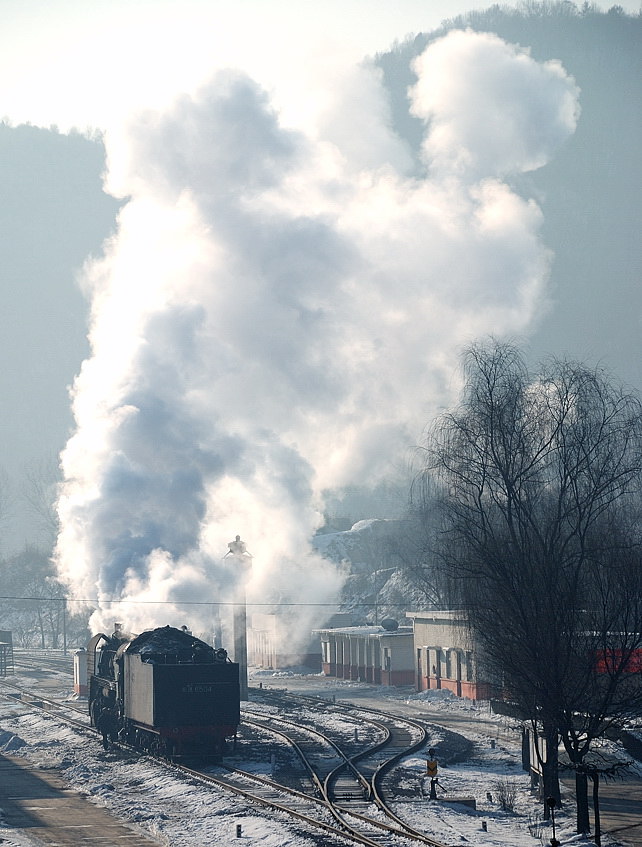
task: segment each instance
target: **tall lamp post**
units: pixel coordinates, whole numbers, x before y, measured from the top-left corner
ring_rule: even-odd
[[[246,597],[245,588],[246,574],[251,566],[252,556],[247,550],[245,544],[237,534],[234,541],[229,542],[228,550],[224,558],[231,556],[239,570],[235,592],[233,618],[234,659],[239,665],[239,677],[240,699],[244,701],[248,699],[247,643]]]
[[[63,651],[63,655],[67,656],[67,600],[64,596],[62,599],[61,597],[62,607],[62,617]]]

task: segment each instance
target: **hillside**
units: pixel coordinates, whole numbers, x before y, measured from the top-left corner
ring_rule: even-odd
[[[341,610],[352,613],[355,623],[377,623],[388,616],[404,623],[406,611],[425,607],[436,599],[434,584],[426,564],[425,549],[422,545],[423,537],[418,527],[410,520],[392,520],[371,519],[358,521],[348,530],[317,534],[312,542],[316,551],[345,568],[346,577],[342,591]]]

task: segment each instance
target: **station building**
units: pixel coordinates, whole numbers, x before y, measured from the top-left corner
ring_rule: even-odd
[[[347,680],[367,682],[380,685],[399,686],[415,685],[415,677],[413,654],[413,631],[411,626],[390,627],[376,626],[354,626],[324,629],[315,631],[321,638],[322,670],[325,675]]]
[[[432,610],[406,613],[411,625],[388,628],[381,626],[349,626],[321,629],[314,632],[321,638],[321,667],[325,675],[341,679],[396,686],[413,686],[418,692],[434,689],[448,690],[457,696],[473,699],[489,699],[498,695],[498,689],[488,680],[479,657],[479,647],[472,642],[461,612]]]
[[[444,689],[452,691],[455,695],[473,699],[489,699],[497,695],[497,689],[485,676],[480,658],[479,647],[473,643],[462,612],[456,611],[409,612],[405,615],[413,622],[413,645],[415,661],[415,686],[417,691]]]

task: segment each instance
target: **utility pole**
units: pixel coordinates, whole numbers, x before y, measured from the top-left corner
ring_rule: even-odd
[[[67,656],[67,628],[66,621],[67,599],[66,597],[62,597],[62,618],[63,640],[63,655]]]
[[[234,540],[228,544],[228,551],[224,558],[231,556],[238,568],[233,605],[233,621],[234,661],[239,664],[239,678],[240,698],[243,702],[248,700],[247,642],[246,587],[245,589],[246,575],[250,570],[253,556],[247,551],[245,544],[238,534]]]

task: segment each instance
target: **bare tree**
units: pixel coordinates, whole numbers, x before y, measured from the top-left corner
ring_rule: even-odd
[[[10,477],[4,468],[0,466],[0,550],[2,546],[2,535],[14,516],[15,512],[14,505],[13,489]]]
[[[454,603],[463,606],[486,659],[525,714],[543,725],[549,753],[544,772],[545,794],[559,799],[556,758],[558,733],[577,772],[578,832],[589,830],[586,775],[580,766],[592,743],[612,723],[623,719],[642,702],[642,687],[633,685],[636,658],[642,646],[642,595],[640,591],[640,534],[633,516],[639,508],[642,471],[642,420],[640,398],[616,387],[604,371],[553,359],[532,376],[518,348],[492,340],[469,348],[464,359],[465,383],[460,407],[438,419],[425,448],[425,472],[439,481],[442,518],[441,547]]]
[[[22,493],[22,499],[49,543],[53,545],[59,529],[58,518],[55,507],[60,479],[60,472],[58,460],[54,457],[33,462],[25,468],[24,483]]]
[[[419,474],[412,483],[408,519],[410,530],[399,547],[403,570],[408,581],[414,585],[422,597],[422,605],[427,608],[443,608],[447,601],[448,590],[444,580],[443,569],[438,566],[439,550],[435,547],[439,520],[438,499],[432,480],[426,475]]]
[[[61,643],[65,597],[64,587],[56,580],[49,554],[45,550],[28,544],[21,552],[1,562],[0,567],[2,575],[2,596],[0,600],[0,611],[6,624],[13,629],[17,642],[26,645],[34,645],[59,647]]]

